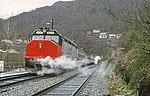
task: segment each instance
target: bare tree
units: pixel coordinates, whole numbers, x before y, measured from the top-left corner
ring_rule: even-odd
[[[143,23],[141,24],[145,24],[149,25],[150,23],[149,19],[150,17],[150,1],[146,0],[142,0],[136,4],[135,3],[136,7],[135,9],[133,8],[126,8],[126,10],[125,10],[119,14],[119,15],[113,12],[112,10],[113,10],[111,6],[110,0],[108,0],[106,10],[107,14],[110,15],[116,19],[120,21],[126,22],[127,23],[131,23],[129,24],[134,23],[139,24]]]
[[[17,24],[17,23],[14,19],[10,18],[6,20],[5,20],[3,25],[2,28],[3,32],[1,34],[3,35],[1,35],[3,39],[5,39],[6,42],[0,43],[0,49],[5,49],[5,50],[11,49],[9,48],[14,47],[15,49],[15,45],[12,44],[14,43],[10,44],[12,42],[7,42],[10,40],[15,41],[17,36],[16,32],[14,30]],[[6,51],[6,52],[3,57],[4,60],[6,56],[7,57],[8,52]]]

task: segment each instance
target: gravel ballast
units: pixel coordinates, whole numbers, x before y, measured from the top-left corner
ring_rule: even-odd
[[[23,83],[17,84],[18,85],[7,87],[9,88],[0,89],[0,96],[30,96],[35,93],[52,85],[53,85],[58,82],[68,78],[71,76],[72,76],[77,73],[82,71],[85,75],[86,74],[88,73],[87,69],[81,69],[80,71],[78,70],[71,71],[57,76],[48,78],[40,79],[31,80]],[[87,96],[103,96],[105,94],[109,94],[107,79],[107,69],[105,65],[107,64],[101,64],[98,68],[94,74],[92,79],[91,80],[90,82],[89,80],[90,89],[86,90],[83,89],[82,94]]]

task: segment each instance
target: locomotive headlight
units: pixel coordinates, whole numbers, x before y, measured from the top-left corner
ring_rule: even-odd
[[[37,31],[36,34],[43,34],[43,32],[41,31]]]
[[[42,44],[40,42],[39,47],[40,48],[42,48]]]
[[[53,32],[47,32],[47,34],[56,34]]]

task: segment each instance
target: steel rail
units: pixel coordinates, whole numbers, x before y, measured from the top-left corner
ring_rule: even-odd
[[[94,72],[96,71],[96,69],[94,71],[92,71],[92,73],[89,76],[83,76],[80,74],[79,73],[74,75],[74,76],[72,76],[64,80],[61,81],[51,86],[40,91],[40,92],[35,93],[32,96],[41,96],[41,95],[44,95],[46,93],[47,95],[46,95],[47,96],[47,95],[50,95],[51,96],[52,95],[52,96],[55,96],[55,95],[61,95],[61,96],[65,96],[66,94],[67,96],[76,96],[87,82],[90,79]],[[64,93],[64,92],[69,92],[69,93]],[[92,67],[89,67],[90,70]],[[61,87],[64,86],[64,88]],[[68,88],[68,89],[65,89],[65,88]],[[57,92],[57,91],[60,91],[60,92]],[[71,93],[69,91],[72,91]],[[52,93],[49,93],[49,92],[52,92]],[[54,93],[52,91],[54,91]],[[61,91],[63,91],[62,93]],[[47,94],[48,92],[49,94]],[[82,83],[80,84],[80,83]],[[71,89],[71,88],[73,88]],[[70,81],[71,81],[71,82]],[[74,84],[73,84],[74,83]],[[72,84],[73,84],[73,85]],[[63,90],[62,90],[63,89]],[[69,90],[68,89],[69,89]],[[55,91],[54,91],[55,90]],[[56,91],[56,92],[55,91]]]
[[[35,79],[40,78],[42,77],[40,76],[33,76],[35,77],[26,78],[28,79],[18,80],[18,81],[14,79],[14,82],[4,84],[0,85],[0,88],[6,87],[17,84],[23,82]],[[2,81],[1,83],[3,83]],[[21,78],[20,77],[20,79],[21,79]],[[12,82],[12,79],[11,80]]]
[[[36,93],[32,94],[32,96],[39,96],[48,91],[58,87],[59,86],[70,80],[78,75],[79,73],[76,74],[64,80],[60,81],[53,85],[42,90]]]
[[[19,78],[28,76],[32,76],[30,75],[32,74],[26,73],[23,74],[13,75],[1,77],[0,80],[0,82],[7,80]]]
[[[89,80],[92,76],[96,70],[95,69],[92,73],[92,74],[89,75],[79,87],[73,92],[71,96],[78,96],[78,95],[80,92],[88,82]]]

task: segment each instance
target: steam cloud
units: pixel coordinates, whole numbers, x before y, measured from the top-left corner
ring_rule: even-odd
[[[98,64],[98,61],[102,59],[98,56],[97,55],[94,59],[94,64]]]
[[[49,56],[45,57],[47,58],[40,59],[36,59],[36,61],[40,62],[40,63],[42,66],[42,70],[37,73],[38,75],[51,74],[51,73],[58,74],[64,72],[66,70],[71,70],[77,68],[79,68],[83,65],[90,63],[91,62],[87,59],[86,58],[82,60],[74,60],[65,56],[62,56],[58,58],[54,59],[53,59]],[[45,66],[49,66],[50,68],[45,67]]]

